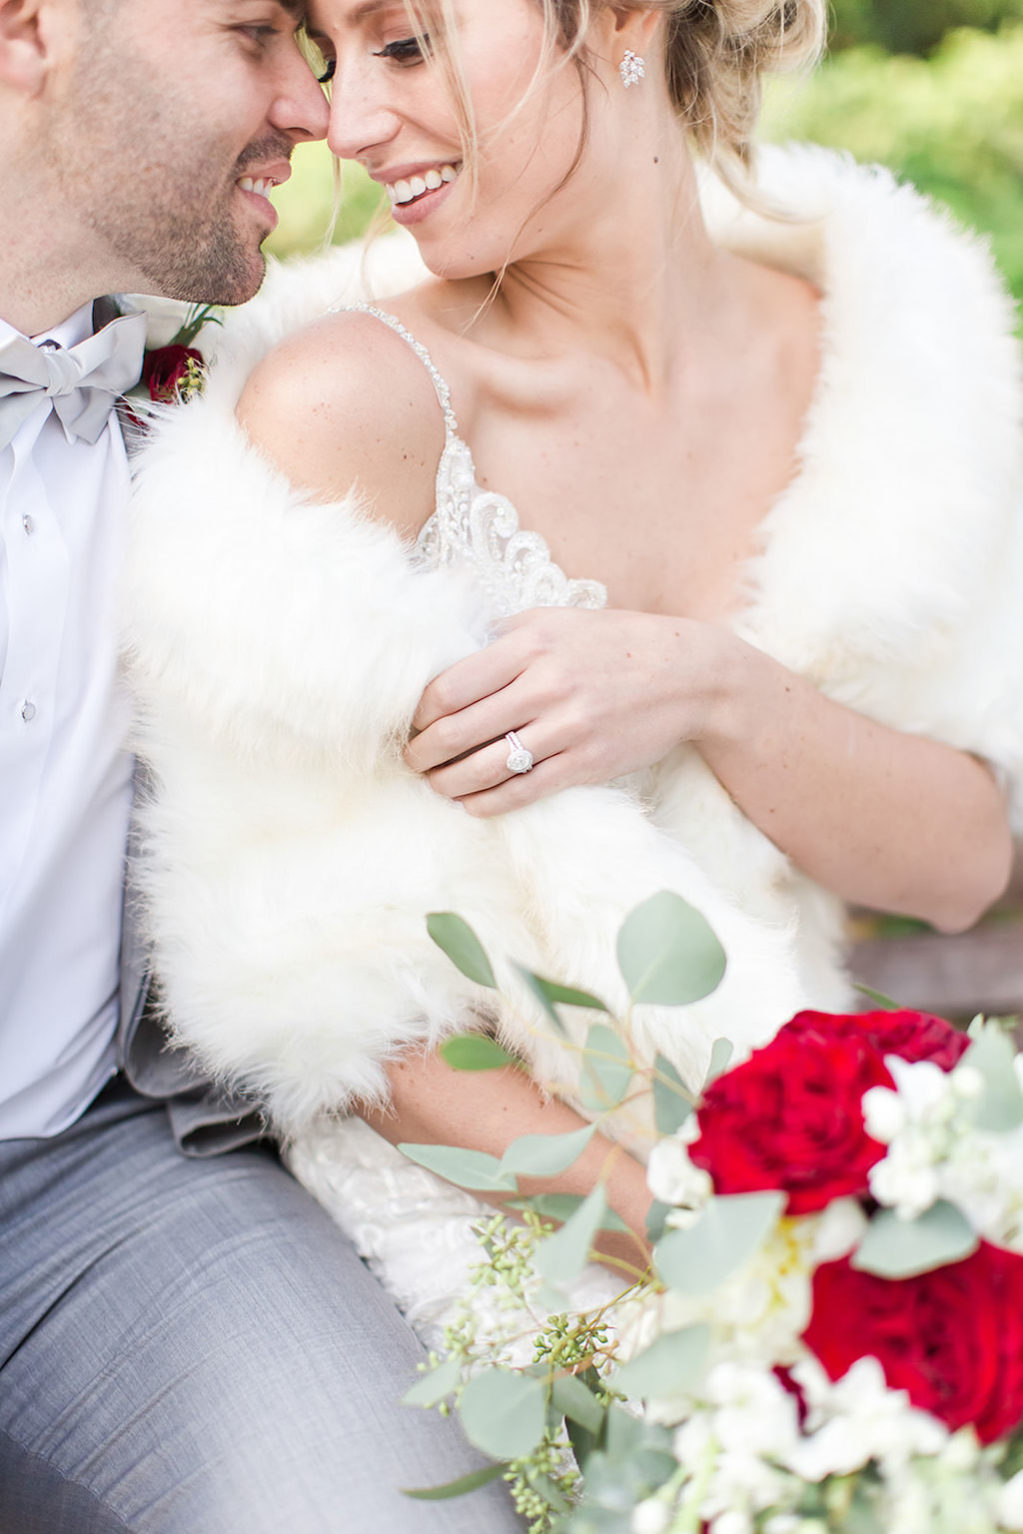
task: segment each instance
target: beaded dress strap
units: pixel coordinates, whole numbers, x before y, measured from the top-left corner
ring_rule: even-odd
[[[406,342],[423,364],[430,376],[443,412],[448,440],[458,437],[458,422],[452,406],[450,389],[425,346],[415,338],[395,316],[369,303],[363,302],[344,306],[339,312],[356,312],[371,315],[385,324]]]

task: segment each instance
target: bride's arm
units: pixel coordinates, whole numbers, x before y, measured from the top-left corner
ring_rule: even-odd
[[[969,927],[1006,886],[1011,862],[1011,839],[1004,797],[991,771],[975,757],[934,740],[885,727],[821,694],[813,685],[719,626],[661,616],[622,612],[534,612],[512,621],[496,644],[438,677],[424,693],[407,759],[439,790],[481,816],[502,813],[568,785],[610,780],[656,761],[680,741],[692,741],[744,813],[812,878],[850,901],[926,919],[944,931]],[[517,729],[538,763],[528,776],[508,778],[503,733]],[[456,757],[496,738],[500,743],[455,762]]]
[[[582,1128],[586,1122],[562,1101],[544,1097],[530,1078],[515,1067],[474,1074],[451,1069],[438,1054],[413,1054],[397,1061],[387,1069],[392,1098],[386,1107],[362,1108],[361,1117],[392,1144],[452,1144],[500,1157],[514,1138],[529,1134],[563,1134]],[[518,1179],[523,1197],[549,1192],[585,1195],[602,1181],[610,1207],[623,1219],[630,1232],[601,1232],[596,1247],[626,1278],[646,1267],[650,1251],[645,1239],[646,1222],[652,1201],[643,1167],[620,1147],[597,1132],[575,1164],[559,1177]],[[499,1196],[487,1200],[498,1204]]]

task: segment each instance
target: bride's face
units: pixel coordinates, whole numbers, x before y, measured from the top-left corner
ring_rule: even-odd
[[[431,270],[450,277],[479,275],[558,244],[560,232],[571,227],[576,164],[585,122],[583,85],[575,65],[545,70],[538,83],[534,78],[544,50],[543,13],[536,0],[457,0],[457,57],[473,113],[477,143],[476,186],[463,161],[462,141],[449,73],[441,56],[419,46],[402,0],[312,0],[310,29],[333,66],[331,117],[328,142],[338,157],[358,161],[388,192],[396,221],[411,229]]]

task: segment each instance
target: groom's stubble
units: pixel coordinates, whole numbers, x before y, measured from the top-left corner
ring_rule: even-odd
[[[67,89],[50,124],[49,141],[41,146],[71,206],[77,207],[86,226],[108,248],[113,267],[129,266],[143,275],[142,290],[182,300],[234,304],[246,301],[257,290],[266,268],[260,245],[266,234],[239,210],[236,181],[249,164],[290,157],[293,145],[286,135],[269,131],[241,148],[217,112],[216,78],[184,77],[139,48],[138,28],[128,25],[135,0],[84,0],[82,34]]]

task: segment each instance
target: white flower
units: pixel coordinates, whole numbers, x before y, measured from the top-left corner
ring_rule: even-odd
[[[666,1503],[660,1500],[649,1499],[639,1504],[634,1510],[630,1526],[630,1534],[664,1534],[672,1520],[672,1511]]]
[[[817,1218],[814,1226],[811,1259],[813,1265],[839,1260],[849,1254],[859,1243],[865,1233],[868,1223],[867,1218],[859,1202],[851,1197],[833,1200]]]
[[[887,1155],[870,1169],[868,1176],[869,1189],[877,1202],[894,1209],[903,1219],[914,1219],[931,1207],[939,1197],[940,1187],[938,1173],[929,1160],[927,1149],[917,1138],[906,1135],[890,1146]]]
[[[963,1102],[972,1102],[980,1097],[984,1089],[984,1080],[981,1074],[975,1067],[961,1063],[953,1071],[950,1078],[951,1084],[957,1095]]]
[[[694,1475],[703,1469],[715,1446],[713,1430],[710,1418],[706,1412],[697,1411],[692,1414],[675,1433],[673,1441],[673,1453],[679,1464]]]
[[[896,1056],[886,1056],[885,1061],[895,1081],[898,1093],[910,1118],[918,1122],[945,1123],[955,1110],[955,1094],[948,1074],[931,1061],[907,1062]]]
[[[842,1380],[832,1385],[814,1360],[802,1360],[792,1371],[805,1395],[810,1409],[808,1435],[798,1444],[788,1463],[792,1471],[810,1481],[820,1481],[830,1474],[850,1474],[872,1459],[877,1460],[888,1475],[895,1474],[917,1454],[932,1456],[941,1452],[949,1438],[946,1429],[929,1414],[911,1408],[906,1392],[887,1389],[880,1363],[872,1357],[858,1359]]]
[[[869,1089],[862,1096],[862,1107],[867,1135],[882,1144],[890,1144],[906,1125],[906,1110],[896,1091],[886,1087],[877,1086]]]
[[[1011,1478],[1002,1489],[998,1498],[997,1515],[1001,1526],[1010,1531],[1023,1531],[1023,1470]]]
[[[729,1510],[716,1517],[710,1525],[712,1534],[754,1534],[754,1525],[750,1515],[737,1510]]]
[[[676,1135],[658,1142],[651,1153],[647,1169],[648,1186],[656,1199],[665,1204],[702,1210],[713,1192],[713,1183],[707,1172],[695,1166],[690,1159],[687,1148]]]

